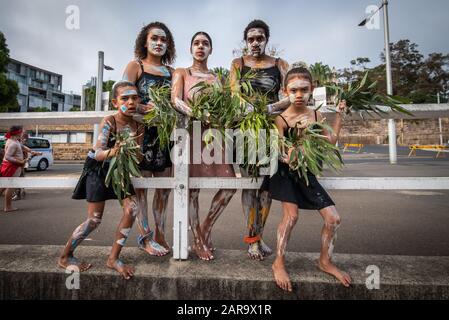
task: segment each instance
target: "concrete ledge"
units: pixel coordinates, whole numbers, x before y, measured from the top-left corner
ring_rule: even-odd
[[[311,253],[287,253],[288,266],[294,285],[294,293],[285,293],[276,287],[271,272],[272,257],[262,262],[250,261],[242,250],[217,250],[215,262],[203,262],[196,259],[185,261],[176,261],[169,257],[150,257],[135,248],[124,248],[122,257],[125,262],[135,264],[136,274],[133,280],[126,281],[104,266],[110,248],[87,246],[79,248],[78,257],[93,264],[93,268],[87,272],[80,275],[80,290],[68,290],[65,283],[69,275],[56,267],[57,257],[62,247],[58,246],[42,246],[0,245],[0,299],[170,299],[187,299],[191,300],[214,299],[220,300],[225,299],[237,300],[244,299],[382,299],[449,299],[449,257],[422,257],[340,254],[335,255],[335,262],[352,276],[354,283],[348,290],[339,284],[331,277],[319,271],[314,264],[319,254]],[[365,283],[368,276],[366,270],[369,265],[376,265],[380,270],[380,289],[368,290]]]

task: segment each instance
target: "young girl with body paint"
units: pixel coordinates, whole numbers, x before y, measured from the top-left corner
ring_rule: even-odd
[[[177,111],[189,117],[193,114],[189,104],[197,93],[194,86],[201,82],[213,83],[218,81],[217,77],[208,69],[207,63],[209,55],[212,53],[212,41],[210,36],[204,32],[198,32],[192,37],[190,51],[193,57],[193,64],[188,68],[180,68],[175,71],[172,89],[172,104]],[[211,242],[211,231],[214,224],[226,207],[234,194],[237,190],[222,189],[217,192],[212,201],[210,209],[204,221],[200,226],[198,212],[199,210],[198,205],[199,189],[190,189],[189,212],[189,219],[194,241],[193,248],[200,259],[205,260],[210,260],[214,258],[213,253],[214,248]],[[200,164],[191,164],[189,168],[189,175],[192,177],[235,177],[235,173],[231,164],[210,164],[202,163]],[[208,129],[207,124],[202,124],[201,136],[204,131]],[[201,154],[206,145],[201,140]],[[224,163],[224,158],[222,153],[221,163]],[[191,138],[191,146],[195,144]],[[191,147],[192,153],[194,152],[193,147]]]
[[[124,72],[123,79],[134,83],[137,87],[142,103],[138,107],[138,114],[144,114],[150,111],[154,106],[149,97],[148,91],[150,87],[166,85],[170,86],[173,70],[169,65],[173,63],[175,58],[175,46],[172,34],[165,24],[158,22],[153,22],[142,28],[136,40],[135,47],[135,60],[129,62]],[[151,232],[148,223],[148,210],[147,189],[135,189],[139,202],[138,224],[144,232],[138,237],[138,245],[149,254],[158,256],[165,255],[169,252],[170,248],[165,239],[165,230],[166,210],[171,189],[156,189],[154,195],[152,209],[155,221],[155,233]],[[157,127],[145,128],[144,141],[142,147],[144,157],[142,162],[139,166],[143,177],[169,177],[172,173],[172,165],[169,148],[162,150],[159,145]]]
[[[324,220],[324,225],[321,232],[322,237],[320,257],[317,265],[321,270],[334,276],[347,288],[351,283],[351,279],[348,274],[338,269],[331,260],[337,228],[340,226],[341,220],[334,203],[330,197],[318,182],[315,176],[309,173],[308,178],[309,184],[307,185],[304,178],[299,178],[297,172],[290,170],[288,165],[291,149],[279,162],[278,170],[271,178],[264,181],[262,189],[270,192],[272,199],[282,201],[283,218],[278,227],[277,236],[277,245],[276,258],[272,266],[275,279],[278,286],[287,291],[292,291],[292,285],[285,267],[285,252],[291,232],[298,219],[298,209],[318,210]],[[288,71],[285,79],[284,90],[290,101],[290,106],[274,120],[281,137],[290,134],[298,134],[298,128],[304,128],[314,122],[322,120],[320,112],[308,108],[308,102],[313,90],[311,73],[305,68],[297,67]],[[323,130],[323,134],[330,143],[337,143],[342,124],[342,118],[346,108],[346,102],[342,101],[337,107],[335,121],[332,126],[333,133]]]
[[[135,85],[127,81],[119,81],[113,85],[113,96],[112,103],[119,110],[115,114],[105,117],[100,124],[100,134],[93,150],[90,151],[86,160],[81,177],[72,195],[72,199],[86,199],[88,215],[87,220],[77,227],[69,239],[59,259],[58,264],[62,269],[74,265],[82,272],[90,268],[91,264],[78,261],[74,256],[74,251],[81,242],[94,230],[100,225],[102,218],[106,200],[117,199],[112,186],[106,187],[105,180],[109,167],[110,159],[116,155],[119,147],[114,139],[117,132],[127,130],[137,137],[137,142],[141,145],[143,133],[143,126],[132,119],[140,99]],[[134,273],[133,267],[125,264],[118,258],[123,247],[137,215],[137,198],[132,187],[129,191],[132,195],[125,198],[123,202],[123,215],[117,229],[111,252],[107,261],[107,266],[117,271],[126,279],[130,279]]]
[[[260,20],[254,20],[244,29],[244,39],[248,51],[246,55],[233,60],[231,67],[231,82],[233,89],[238,92],[240,88],[237,76],[239,73],[242,77],[249,72],[254,73],[256,77],[251,82],[253,89],[262,94],[266,95],[270,104],[267,107],[267,113],[274,114],[281,112],[289,106],[288,98],[279,99],[283,94],[282,85],[282,80],[288,69],[288,63],[282,59],[273,57],[266,54],[266,48],[270,35],[270,31],[268,25],[264,22]],[[248,254],[251,259],[263,260],[264,258],[272,253],[271,249],[265,244],[262,238],[263,231],[269,212],[271,204],[271,199],[268,192],[260,190],[242,190],[242,205],[247,224],[248,235],[243,239],[248,245]],[[241,167],[242,176],[250,176],[246,168]],[[247,110],[252,111],[252,106],[249,105]]]

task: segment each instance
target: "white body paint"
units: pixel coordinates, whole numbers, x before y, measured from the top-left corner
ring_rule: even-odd
[[[260,28],[254,28],[249,30],[247,34],[247,38],[258,38],[263,37],[264,40],[258,41],[260,40],[256,40],[250,44],[247,40],[247,45],[250,50],[250,54],[256,57],[258,57],[264,54],[266,48],[267,42],[265,34],[264,29]]]
[[[150,39],[148,42],[148,51],[153,55],[158,56],[164,56],[167,50],[167,44],[162,42],[155,41]],[[160,37],[167,37],[165,31],[161,29],[157,28],[155,28],[151,30],[152,34],[157,36]],[[158,48],[162,49],[159,51],[155,50]]]

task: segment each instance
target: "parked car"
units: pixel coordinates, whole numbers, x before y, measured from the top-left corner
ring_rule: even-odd
[[[53,165],[54,160],[53,155],[53,149],[50,140],[44,138],[36,137],[30,137],[26,140],[25,145],[34,151],[38,152],[42,152],[42,155],[34,156],[29,160],[28,164],[28,168],[34,168],[39,171],[43,171],[47,170],[49,166]]]

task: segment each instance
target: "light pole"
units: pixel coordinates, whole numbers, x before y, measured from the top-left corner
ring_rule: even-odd
[[[379,10],[383,8],[384,16],[384,31],[385,47],[386,69],[387,94],[392,96],[393,92],[391,62],[390,48],[389,43],[390,43],[389,34],[388,6],[388,0],[382,0],[382,5],[369,17],[363,20],[358,26],[364,26]],[[397,157],[396,134],[396,129],[394,119],[388,119],[389,152],[390,164],[397,164]]]
[[[99,50],[98,55],[98,72],[96,84],[96,90],[95,111],[97,112],[101,111],[102,102],[103,84],[103,69],[110,70],[114,70],[113,68],[108,66],[104,65],[104,52]],[[99,133],[99,124],[95,124],[94,127],[93,141],[93,145],[95,146]]]

